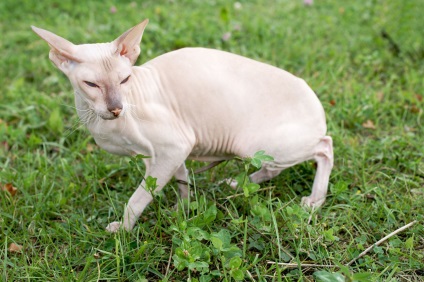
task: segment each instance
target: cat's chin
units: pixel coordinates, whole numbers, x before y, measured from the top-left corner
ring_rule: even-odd
[[[121,116],[104,116],[100,115],[100,117],[104,120],[114,120],[120,117]]]

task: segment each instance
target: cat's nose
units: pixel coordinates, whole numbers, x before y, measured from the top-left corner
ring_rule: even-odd
[[[120,114],[122,110],[121,108],[116,108],[112,110],[109,111],[116,117],[118,117]]]

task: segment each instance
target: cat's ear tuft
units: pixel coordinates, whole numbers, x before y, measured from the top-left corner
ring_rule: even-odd
[[[114,41],[117,47],[116,53],[120,55],[120,56],[124,56],[128,58],[133,65],[135,63],[140,53],[140,44],[144,30],[148,23],[148,19],[145,19],[144,21],[130,29],[124,33]]]
[[[76,47],[73,43],[49,31],[33,26],[31,26],[32,30],[45,41],[48,43],[51,49],[50,52],[49,57],[56,66],[61,70],[63,66],[63,63],[71,61],[80,62],[80,60],[74,55],[76,51]]]

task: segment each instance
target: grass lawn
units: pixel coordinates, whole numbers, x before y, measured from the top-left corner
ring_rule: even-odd
[[[424,281],[424,132],[423,128],[424,88],[424,37],[423,18],[424,4],[423,0],[359,1],[317,0],[310,7],[300,0],[204,1],[196,0],[92,1],[20,1],[4,0],[0,3],[0,275],[2,281],[371,281]],[[146,210],[132,232],[108,233],[104,230],[108,223],[120,219],[125,204],[143,177],[144,169],[138,159],[123,158],[111,155],[96,146],[88,131],[78,123],[70,84],[48,59],[48,45],[31,31],[30,25],[48,29],[76,43],[108,42],[145,18],[151,19],[142,41],[139,64],[166,52],[187,46],[201,46],[226,50],[281,67],[305,79],[318,95],[327,113],[329,132],[335,143],[335,163],[327,200],[321,209],[311,212],[299,206],[301,197],[310,194],[315,168],[313,163],[305,163],[289,169],[248,197],[217,182],[245,171],[245,166],[240,162],[232,161],[199,175],[192,175],[195,192],[185,208],[173,208],[178,199],[176,182],[171,181]],[[415,223],[370,249],[361,258],[359,254],[386,236],[410,222]],[[200,167],[203,163],[187,162],[189,169]],[[16,194],[5,191],[17,188]]]

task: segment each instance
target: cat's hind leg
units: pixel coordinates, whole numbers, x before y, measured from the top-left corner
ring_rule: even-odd
[[[316,208],[322,205],[325,201],[328,188],[329,179],[333,165],[334,160],[333,151],[332,138],[329,136],[324,136],[321,140],[317,145],[315,149],[314,159],[316,160],[317,164],[317,170],[315,176],[313,185],[311,195],[306,197],[303,197],[301,201],[302,205],[307,206],[312,208]]]
[[[275,167],[271,168],[269,167],[265,164],[263,164],[263,166],[257,171],[249,175],[249,178],[251,182],[256,183],[261,183],[270,180],[275,177],[279,175],[284,168],[279,168]],[[238,183],[235,179],[231,178],[228,178],[218,183],[227,183],[231,188],[236,189],[238,188]]]
[[[189,184],[188,171],[185,165],[185,163],[183,163],[177,170],[174,175],[175,178],[178,184],[178,186],[181,198],[184,199],[188,198],[188,186]]]
[[[251,174],[249,177],[252,183],[261,183],[265,181],[267,181],[279,175],[284,168],[270,168],[265,165],[263,165],[261,169]]]

